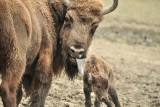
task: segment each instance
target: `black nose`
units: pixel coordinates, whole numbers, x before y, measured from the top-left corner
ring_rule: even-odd
[[[69,53],[71,57],[75,58],[79,58],[80,59],[86,57],[86,50],[82,47],[78,47],[78,48],[74,46],[70,46],[68,49],[68,53]]]

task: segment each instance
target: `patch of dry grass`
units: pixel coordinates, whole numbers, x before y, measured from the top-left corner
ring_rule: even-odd
[[[151,25],[155,26],[160,27],[160,16],[159,12],[160,8],[160,1],[158,0],[119,0],[119,5],[116,11],[115,11],[111,14],[108,15],[104,18],[112,20],[124,21],[130,23],[134,23],[132,22],[139,24]],[[110,4],[112,0],[104,0],[105,5],[108,4]]]
[[[107,40],[120,43],[137,44],[141,45],[154,46],[160,45],[160,16],[159,12],[160,8],[160,1],[158,0],[119,0],[119,5],[117,9],[112,13],[105,16],[103,21],[97,31],[95,35],[97,36],[95,37],[102,37],[106,39]],[[103,0],[104,2],[107,6],[112,3],[112,0]]]

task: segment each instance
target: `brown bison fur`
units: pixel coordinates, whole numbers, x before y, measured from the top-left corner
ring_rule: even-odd
[[[87,107],[91,107],[91,99],[90,94],[93,90],[93,92],[96,96],[96,97],[95,104],[94,102],[95,107],[100,107],[101,102],[104,102],[107,106],[108,107],[121,107],[118,97],[117,92],[114,85],[114,78],[113,69],[100,57],[96,55],[92,55],[87,59],[85,67],[83,81],[84,79],[84,86],[85,102],[85,106]]]
[[[20,103],[22,96],[22,92],[21,85],[23,85],[27,96],[30,96],[30,106],[35,107],[43,107],[45,102],[46,97],[51,84],[52,76],[52,70],[56,76],[58,75],[64,66],[69,78],[73,79],[78,72],[77,66],[74,58],[69,55],[68,51],[68,47],[72,45],[76,47],[85,49],[85,52],[83,53],[84,57],[92,40],[92,37],[99,23],[102,19],[101,10],[102,10],[102,6],[99,0],[75,0],[67,7],[63,4],[61,0],[0,0],[0,72],[2,76],[2,80],[0,88],[0,95],[1,95],[4,107],[16,107]]]

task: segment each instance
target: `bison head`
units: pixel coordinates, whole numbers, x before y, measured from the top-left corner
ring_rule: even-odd
[[[86,56],[87,52],[92,40],[92,38],[99,24],[102,20],[104,14],[107,14],[113,11],[117,7],[118,1],[119,0],[114,0],[114,1],[113,5],[108,8],[104,9],[103,8],[102,3],[98,0],[72,0],[74,1],[66,2],[65,3],[67,6],[67,11],[65,17],[64,22],[61,28],[60,33],[60,38],[61,50],[66,73],[67,73],[70,78],[73,79],[78,72],[78,71],[79,65],[83,65],[84,64],[79,64],[79,60],[82,59],[86,58]],[[81,69],[79,69],[79,70],[83,70]],[[78,60],[78,64],[77,62]]]

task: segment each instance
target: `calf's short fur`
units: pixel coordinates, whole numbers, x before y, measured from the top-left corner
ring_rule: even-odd
[[[102,101],[103,102],[108,106],[106,107],[121,107],[118,97],[117,92],[115,88],[114,81],[114,76],[112,68],[105,62],[104,61],[101,57],[94,55],[92,55],[87,59],[84,71],[83,82],[84,80],[84,86],[85,102],[85,106],[87,107],[91,107],[91,98],[90,93],[92,92],[96,95],[96,99],[94,103],[95,107],[100,107]]]

